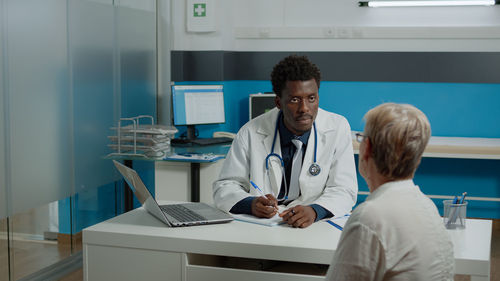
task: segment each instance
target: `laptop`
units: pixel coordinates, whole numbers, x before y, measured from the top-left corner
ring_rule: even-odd
[[[148,212],[167,225],[171,227],[191,226],[196,225],[212,224],[229,222],[233,220],[232,216],[216,208],[204,203],[187,203],[163,205],[160,206],[143,183],[136,171],[114,160],[113,161],[115,166],[122,175],[139,201]]]

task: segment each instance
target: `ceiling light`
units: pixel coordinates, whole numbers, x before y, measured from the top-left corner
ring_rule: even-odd
[[[358,2],[360,7],[414,7],[437,6],[490,6],[500,4],[500,0],[477,0],[467,1],[462,1],[362,1]]]

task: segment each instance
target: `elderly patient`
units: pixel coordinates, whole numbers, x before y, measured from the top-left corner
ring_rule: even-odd
[[[452,280],[454,266],[453,247],[434,203],[422,193],[412,180],[430,136],[430,125],[425,115],[412,105],[387,103],[370,110],[365,116],[366,124],[364,134],[357,134],[357,139],[360,143],[359,154],[359,171],[367,183],[370,193],[366,200],[355,209],[346,224],[342,234],[332,263],[327,274],[327,280]]]

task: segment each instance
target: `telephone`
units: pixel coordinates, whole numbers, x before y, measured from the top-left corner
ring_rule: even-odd
[[[220,131],[216,132],[213,133],[213,138],[223,137],[227,137],[233,139],[235,138],[236,134],[228,132]]]

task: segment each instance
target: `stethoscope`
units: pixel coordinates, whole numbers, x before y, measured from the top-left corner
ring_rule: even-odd
[[[281,156],[275,153],[274,154],[274,149],[278,133],[279,122],[280,116],[281,118],[282,113],[280,112],[277,119],[272,145],[270,153],[266,156],[265,161],[265,165],[268,178],[269,176],[269,164],[270,158],[275,157],[280,161],[281,170],[285,187],[284,195],[288,194],[288,187],[285,176],[284,162]],[[320,166],[317,163],[317,133],[316,129],[315,122],[313,122],[314,136],[314,153],[313,162],[308,170],[312,176],[316,176],[320,174],[321,170]]]

